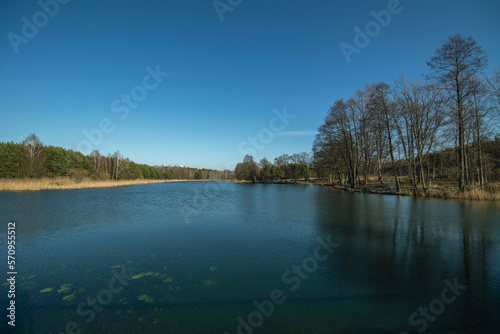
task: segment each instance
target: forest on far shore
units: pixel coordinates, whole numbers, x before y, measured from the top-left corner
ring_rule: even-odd
[[[159,179],[210,180],[228,180],[233,178],[234,173],[228,170],[222,171],[207,169],[201,169],[178,166],[151,166],[144,164],[138,164],[124,157],[117,150],[114,154],[102,155],[96,149],[88,156],[77,151],[51,146],[45,146],[35,134],[31,134],[21,143],[0,143],[0,178],[26,178],[59,177],[69,176],[78,180],[87,177],[94,180],[103,180],[112,179],[116,180],[139,179]]]

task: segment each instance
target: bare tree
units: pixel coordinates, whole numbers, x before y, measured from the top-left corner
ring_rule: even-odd
[[[389,152],[395,180],[396,187],[396,191],[399,192],[401,188],[400,185],[398,167],[394,155],[394,146],[393,141],[395,125],[394,124],[394,119],[395,111],[394,104],[390,98],[390,86],[385,83],[378,83],[371,86],[370,103],[374,111],[378,116],[378,122],[380,125],[380,135],[385,132]],[[379,171],[379,178],[381,177]]]
[[[495,124],[496,116],[494,112],[495,108],[494,105],[495,103],[488,86],[490,82],[479,77],[475,77],[471,83],[471,92],[467,101],[467,112],[471,125],[471,136],[474,143],[475,156],[476,160],[475,163],[477,180],[481,188],[483,188],[486,182],[484,168],[484,154],[482,144],[482,142],[489,137],[491,124]]]
[[[497,67],[494,72],[487,80],[488,86],[489,84],[490,92],[491,96],[496,100],[496,107],[500,114],[500,67]]]
[[[116,151],[113,156],[113,171],[114,179],[118,179],[119,175],[123,168],[123,156],[121,156],[119,151]]]
[[[442,96],[440,92],[432,83],[408,82],[402,78],[397,81],[395,90],[396,94],[396,106],[399,118],[396,126],[404,151],[409,168],[409,176],[414,192],[417,192],[417,183],[419,180],[423,190],[426,191],[426,175],[424,166],[427,162],[427,158],[429,153],[435,144],[438,131],[443,122],[444,117],[443,102]]]
[[[101,169],[102,161],[101,156],[98,150],[93,150],[90,154],[90,158],[94,167],[96,175],[98,175]]]
[[[470,85],[473,77],[480,74],[482,70],[487,64],[487,57],[482,49],[472,37],[466,39],[458,34],[450,37],[448,41],[440,48],[436,50],[434,56],[426,63],[431,69],[431,73],[428,77],[437,81],[444,90],[452,97],[454,102],[452,108],[457,116],[458,140],[459,166],[459,189],[464,192],[465,182],[466,158],[465,154],[464,121],[464,102],[470,92]]]
[[[22,149],[21,170],[21,174],[25,177],[38,177],[42,175],[45,161],[45,156],[43,144],[35,134],[30,134],[22,143]]]

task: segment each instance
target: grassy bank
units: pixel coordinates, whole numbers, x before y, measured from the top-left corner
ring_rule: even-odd
[[[0,179],[0,191],[22,191],[29,190],[33,191],[51,189],[71,189],[94,188],[110,187],[156,183],[171,182],[198,181],[205,181],[203,180],[148,180],[144,179],[130,180],[93,180],[86,178],[79,180],[68,177],[62,177],[60,178],[23,179]]]
[[[487,200],[500,201],[500,193],[498,190],[494,191],[488,189],[481,189],[477,187],[472,187],[462,192],[457,189],[437,185],[433,185],[425,192],[420,189],[416,194],[409,188],[404,188],[399,192],[392,188],[387,188],[375,186],[376,187],[365,186],[353,188],[337,186],[333,185],[334,188],[344,190],[350,192],[360,192],[380,194],[400,195],[427,198],[457,199],[474,200]]]
[[[443,181],[434,183],[427,188],[424,192],[420,187],[415,195],[408,182],[401,181],[401,190],[397,193],[395,184],[392,179],[384,179],[384,184],[380,184],[375,178],[371,178],[366,185],[361,185],[353,188],[336,184],[332,184],[321,180],[317,180],[313,182],[309,181],[304,181],[274,182],[278,183],[311,184],[334,187],[333,188],[349,192],[356,192],[380,194],[411,196],[425,198],[458,199],[471,200],[500,201],[500,183],[492,183],[488,184],[482,189],[478,186],[468,186],[464,192],[459,191],[454,182],[449,182]]]
[[[454,184],[449,182],[438,182],[430,185],[426,191],[419,188],[416,195],[409,185],[404,182],[401,183],[401,189],[398,193],[394,183],[386,182],[382,185],[376,181],[369,181],[367,185],[362,185],[354,188],[318,182],[316,183],[322,185],[331,186],[338,189],[350,192],[360,192],[380,194],[399,195],[427,198],[455,199],[474,200],[500,201],[500,183],[491,183],[487,185],[482,189],[478,186],[470,186],[466,188],[464,192],[459,191],[458,187]]]

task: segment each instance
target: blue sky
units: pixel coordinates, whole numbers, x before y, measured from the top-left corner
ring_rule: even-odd
[[[98,149],[103,155],[119,150],[125,156],[138,163],[174,165],[223,169],[242,159],[244,154],[254,152],[257,159],[311,150],[315,132],[322,123],[330,106],[340,97],[348,97],[368,83],[384,81],[391,84],[402,74],[410,79],[419,78],[428,71],[426,61],[452,34],[458,33],[475,38],[489,55],[488,73],[500,65],[500,1],[416,1],[402,0],[385,26],[373,32],[369,42],[347,61],[340,47],[343,42],[354,46],[355,26],[364,30],[367,23],[374,20],[372,14],[396,5],[395,1],[323,1],[221,0],[218,4],[232,7],[219,15],[212,0],[188,1],[94,1],[42,0],[53,15],[43,14],[41,5],[35,1],[1,0],[0,5],[0,141],[20,142],[31,133],[36,133],[45,144],[83,150]],[[38,24],[36,33],[29,29],[34,22]],[[283,118],[284,110],[293,117]],[[156,79],[150,72],[160,71]],[[83,132],[91,133],[91,141]]]

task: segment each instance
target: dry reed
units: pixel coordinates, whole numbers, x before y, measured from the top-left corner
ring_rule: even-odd
[[[53,189],[72,189],[93,188],[110,187],[156,183],[171,182],[198,181],[205,181],[203,180],[147,180],[143,179],[131,180],[92,180],[88,178],[84,178],[81,180],[74,179],[69,177],[65,177],[61,178],[52,178],[30,179],[0,179],[0,191],[19,191],[32,190],[30,191]]]

